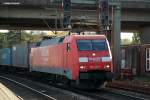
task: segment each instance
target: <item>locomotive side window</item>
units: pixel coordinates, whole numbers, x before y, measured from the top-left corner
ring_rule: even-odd
[[[78,50],[82,51],[87,50],[92,50],[99,51],[108,50],[107,44],[105,40],[78,40],[77,42]]]
[[[72,49],[70,47],[70,43],[67,43],[67,52],[68,52]]]

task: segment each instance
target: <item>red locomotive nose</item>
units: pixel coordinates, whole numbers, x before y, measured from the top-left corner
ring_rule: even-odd
[[[94,40],[77,40],[78,52],[79,57],[80,71],[84,71],[97,70],[111,70],[111,56],[109,50],[109,48],[107,44],[106,40],[96,40],[92,39]]]
[[[110,56],[108,56],[109,52],[108,51],[98,52],[94,52],[94,53],[91,51],[80,51],[79,54],[79,61],[80,71],[84,71],[97,70],[101,70],[110,71],[111,69],[111,61],[112,61]]]

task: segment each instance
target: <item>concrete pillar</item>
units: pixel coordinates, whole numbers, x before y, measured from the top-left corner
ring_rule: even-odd
[[[150,43],[150,26],[148,27],[144,27],[140,29],[140,35],[141,43]]]
[[[113,7],[113,21],[112,36],[112,41],[111,39],[112,43],[112,49],[113,59],[113,63],[115,75],[116,78],[119,78],[120,74],[121,60],[121,50],[120,52],[121,48],[120,49],[121,40],[120,36],[121,30],[121,7],[120,2],[116,2],[116,3]]]

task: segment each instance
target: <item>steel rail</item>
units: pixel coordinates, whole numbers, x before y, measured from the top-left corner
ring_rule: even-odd
[[[57,100],[57,99],[53,97],[43,93],[31,87],[16,81],[3,76],[0,76],[0,78],[2,78],[15,83],[20,85],[31,90],[44,96],[52,100]]]
[[[108,89],[110,88],[104,88],[106,89],[102,89],[105,91],[113,94],[125,96],[131,98],[138,100],[147,100],[149,99],[145,99],[145,98],[134,95],[124,93],[113,90]]]

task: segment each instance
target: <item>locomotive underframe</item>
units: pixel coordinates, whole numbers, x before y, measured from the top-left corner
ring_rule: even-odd
[[[79,79],[88,79],[92,80],[96,79],[101,80],[111,80],[113,75],[112,74],[110,71],[96,71],[98,70],[94,71],[82,72],[80,72]]]
[[[76,86],[81,89],[95,89],[101,86],[103,86],[104,82],[109,81],[111,81],[113,77],[113,74],[109,71],[102,71],[94,70],[96,71],[81,72],[80,73],[79,77],[76,81]]]

